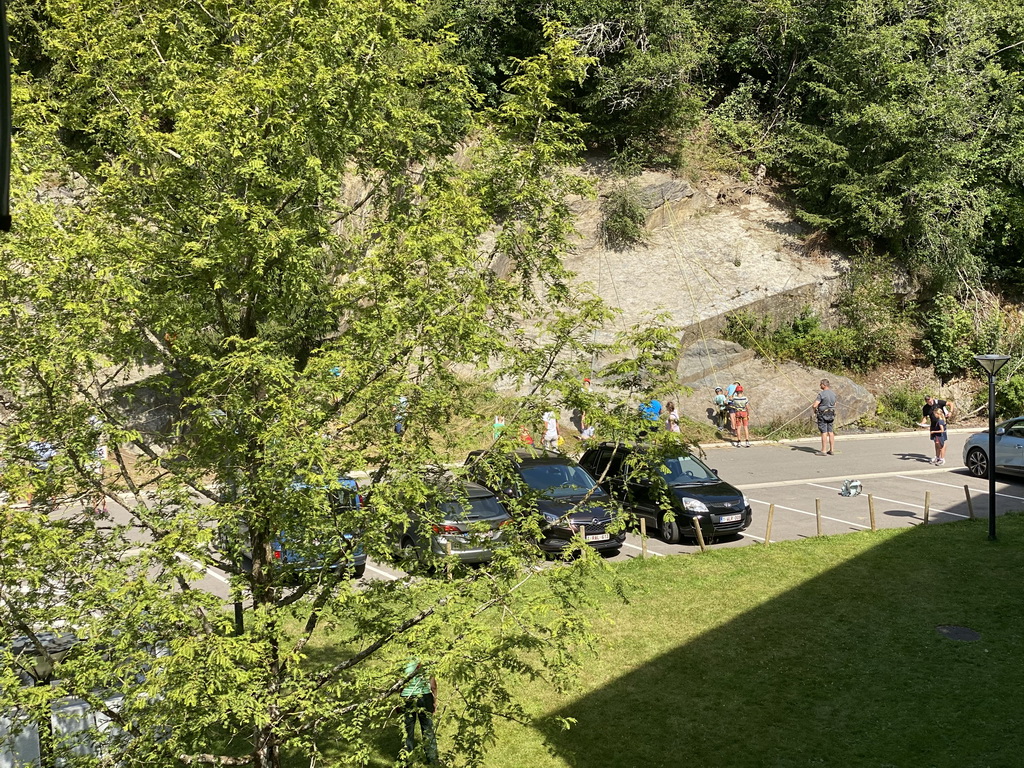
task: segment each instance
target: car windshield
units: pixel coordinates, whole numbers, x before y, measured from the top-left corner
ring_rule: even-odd
[[[464,502],[456,501],[445,502],[440,506],[446,520],[456,521],[469,519],[489,519],[507,516],[505,512],[494,495],[485,497],[468,499]]]
[[[520,473],[525,483],[532,489],[550,498],[557,498],[577,495],[594,490],[596,486],[593,480],[585,470],[576,465],[556,463],[546,463],[521,466]]]
[[[705,465],[693,456],[685,455],[686,456],[671,457],[663,459],[663,464],[659,469],[662,476],[668,485],[673,485],[704,482],[719,480]]]

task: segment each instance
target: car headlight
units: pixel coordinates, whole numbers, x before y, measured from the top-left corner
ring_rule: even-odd
[[[542,514],[543,518],[549,523],[555,523],[559,521],[559,516],[549,512],[543,510]]]
[[[700,513],[708,513],[709,510],[706,504],[696,499],[690,498],[685,498],[682,500],[684,509],[691,512]]]
[[[742,507],[744,510],[748,507],[750,506],[749,501],[745,494],[741,494],[741,501]]]

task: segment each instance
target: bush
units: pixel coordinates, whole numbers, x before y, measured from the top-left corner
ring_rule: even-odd
[[[951,295],[942,295],[936,298],[932,312],[925,319],[922,349],[940,380],[946,381],[953,377],[971,374],[977,376],[983,375],[973,360],[974,355],[998,351],[1002,345],[1004,326],[1002,314],[997,308],[993,311],[976,302],[969,306]]]
[[[1024,375],[1013,375],[1004,380],[997,376],[995,404],[997,420],[1019,416],[1024,412]],[[981,415],[987,418],[988,388],[983,386],[975,395],[973,399],[973,408],[982,408]]]
[[[601,208],[604,217],[601,227],[602,236],[608,247],[615,249],[625,248],[644,242],[646,238],[646,211],[640,201],[639,190],[635,184],[629,183],[612,190],[602,203]]]
[[[906,427],[918,424],[922,418],[922,408],[925,392],[905,386],[898,386],[881,394],[878,399],[877,414],[882,426],[887,427],[897,426]]]
[[[833,329],[823,327],[820,319],[806,306],[796,317],[788,321],[774,321],[768,318],[759,318],[746,311],[731,313],[726,319],[725,337],[755,351],[762,357],[779,360],[787,359],[827,370],[845,369],[857,371],[867,371],[893,359],[897,349],[891,330],[858,328],[846,326]]]

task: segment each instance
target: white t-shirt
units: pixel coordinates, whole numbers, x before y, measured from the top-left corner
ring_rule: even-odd
[[[679,432],[680,430],[678,413],[674,409],[669,412],[666,421],[666,426],[668,431],[673,432]]]
[[[542,417],[545,425],[545,439],[557,439],[558,435],[557,422],[555,415],[551,412],[545,412]]]

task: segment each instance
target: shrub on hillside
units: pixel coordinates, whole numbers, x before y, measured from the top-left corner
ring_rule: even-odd
[[[903,385],[895,387],[884,392],[878,397],[877,408],[877,415],[884,426],[896,426],[907,427],[919,423],[922,418],[922,405],[925,392]]]
[[[895,358],[897,347],[894,335],[882,329],[869,329],[846,326],[827,329],[809,307],[805,308],[791,320],[776,320],[765,317],[758,317],[747,311],[732,312],[726,319],[725,337],[755,351],[761,357],[777,360],[792,360],[811,366],[829,370],[845,369],[856,371],[867,371]]]
[[[629,247],[646,241],[646,211],[640,201],[639,190],[635,184],[629,183],[612,190],[601,204],[603,216],[601,227],[602,236],[608,247],[616,249]]]
[[[933,309],[924,320],[924,336],[921,347],[939,379],[945,381],[956,376],[982,374],[973,359],[974,355],[995,352],[1001,348],[1004,334],[1004,324],[1001,312],[986,310],[977,304],[967,305],[952,295],[941,295],[935,300]]]

